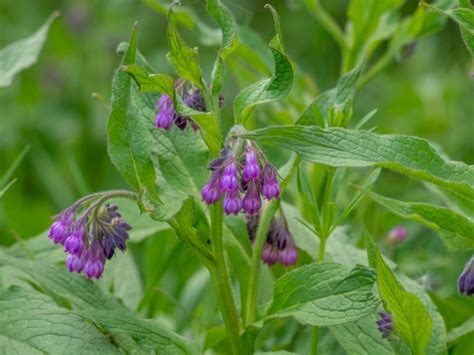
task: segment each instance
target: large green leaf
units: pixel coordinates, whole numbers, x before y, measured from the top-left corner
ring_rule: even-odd
[[[153,74],[146,68],[135,64],[131,64],[122,66],[121,69],[131,75],[137,84],[141,93],[158,93],[165,94],[169,96],[173,96],[174,90],[174,80],[169,76],[165,74]]]
[[[375,281],[375,274],[369,268],[359,265],[352,267],[330,262],[325,262],[318,264],[309,264],[293,270],[285,274],[276,281],[274,287],[273,300],[267,310],[266,319],[286,317],[293,317],[303,324],[325,326],[339,324],[359,319],[373,312],[379,302],[372,292],[373,285]]]
[[[206,10],[215,18],[221,28],[222,34],[221,48],[220,49],[214,65],[212,73],[211,90],[213,98],[217,99],[216,101],[218,104],[218,97],[222,88],[222,81],[225,57],[231,53],[235,49],[237,42],[236,31],[237,33],[237,27],[235,19],[231,11],[219,0],[207,0]]]
[[[5,87],[10,85],[15,75],[19,72],[33,65],[37,60],[44,43],[50,26],[53,21],[60,14],[55,11],[37,31],[30,36],[12,43],[0,50],[0,87]]]
[[[107,130],[109,156],[116,169],[135,190],[142,192],[154,193],[155,185],[155,177],[154,168],[150,158],[151,142],[147,124],[147,117],[143,115],[143,99],[137,100],[137,86],[131,82],[131,77],[120,68],[124,65],[134,64],[136,59],[137,33],[137,26],[132,33],[129,45],[124,55],[120,66],[115,72],[112,85],[111,112],[109,118]]]
[[[336,167],[360,167],[375,166],[390,169],[400,173],[436,184],[474,199],[474,166],[470,166],[460,162],[448,161],[427,141],[421,138],[401,135],[381,135],[371,132],[345,129],[341,128],[327,128],[295,126],[274,126],[246,133],[243,136],[268,145],[290,150],[299,154],[303,159]]]
[[[381,297],[384,301],[386,310],[391,313],[396,334],[408,345],[414,355],[425,354],[425,350],[430,341],[432,334],[432,319],[426,307],[418,297],[413,293],[406,291],[390,268],[385,262],[372,239],[366,235],[366,241],[369,264],[377,270],[377,283],[379,292]]]
[[[77,313],[86,319],[90,320],[104,328],[108,332],[118,338],[124,336],[128,336],[138,343],[145,353],[170,354],[200,354],[199,348],[197,344],[167,329],[154,320],[148,320],[140,319],[125,311],[117,310],[112,311],[100,310],[84,310]]]
[[[169,53],[166,55],[169,61],[175,70],[179,77],[189,80],[196,86],[202,89],[203,87],[202,75],[202,70],[199,63],[199,54],[197,48],[190,48],[182,38],[177,31],[176,24],[176,16],[173,9],[176,3],[173,3],[168,10],[168,38],[170,49]]]
[[[289,93],[293,84],[294,74],[294,69],[292,64],[285,53],[281,33],[279,18],[277,13],[270,5],[266,5],[272,12],[276,33],[275,37],[270,41],[270,47],[273,57],[275,65],[275,71],[272,77],[255,83],[243,89],[236,97],[234,103],[234,114],[236,118],[236,122],[241,123],[251,114],[256,105],[280,100],[284,99]]]
[[[366,194],[376,202],[387,208],[393,212],[405,218],[419,222],[436,231],[442,236],[444,241],[449,248],[454,249],[474,249],[474,224],[470,219],[447,208],[424,203],[404,202],[382,196],[370,191],[365,191]]]
[[[321,94],[307,107],[298,120],[296,124],[305,125],[317,125],[321,127],[325,127],[343,124],[346,125],[352,113],[352,100],[355,94],[358,80],[361,74],[363,66],[360,65],[355,68],[340,78],[336,87]]]
[[[102,292],[98,285],[82,276],[68,272],[65,267],[59,267],[45,262],[14,258],[4,255],[0,255],[0,263],[12,266],[20,270],[30,277],[35,282],[45,289],[54,294],[68,300],[72,303],[83,308],[115,309],[123,307],[118,303],[112,297]]]
[[[380,332],[377,328],[376,324],[377,318],[375,314],[372,314],[353,322],[330,326],[329,329],[344,349],[349,355],[361,355],[372,354],[383,355],[394,354],[394,350],[388,341],[382,337]]]
[[[83,321],[70,311],[59,307],[48,297],[38,292],[23,289],[12,285],[12,288],[0,290],[0,353],[5,354],[89,354],[120,354],[119,349],[111,343],[110,339],[93,326]]]
[[[460,7],[454,9],[444,10],[440,8],[430,5],[426,5],[438,12],[443,14],[447,16],[458,24],[460,28],[461,35],[466,46],[470,53],[473,58],[474,56],[474,9],[468,1],[463,1],[465,2],[460,2]]]

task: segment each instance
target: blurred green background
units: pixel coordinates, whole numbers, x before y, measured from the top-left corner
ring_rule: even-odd
[[[0,0],[0,48],[35,31],[53,11],[58,10],[63,14],[52,24],[38,63],[18,75],[10,87],[0,89],[0,176],[26,146],[32,147],[14,175],[19,179],[0,201],[0,245],[10,245],[20,238],[28,238],[47,230],[53,215],[83,195],[96,191],[125,187],[124,182],[115,171],[107,156],[106,129],[109,107],[111,80],[120,60],[115,51],[118,43],[127,41],[135,20],[139,22],[139,48],[158,72],[173,73],[167,62],[166,18],[155,0],[76,1],[60,0]],[[416,44],[414,53],[401,57],[359,91],[354,102],[354,122],[374,109],[378,110],[369,127],[376,126],[379,133],[396,133],[420,136],[431,140],[453,159],[474,164],[474,93],[473,64],[454,23],[448,22],[441,32],[421,38]],[[355,241],[362,219],[379,241],[394,226],[401,224],[409,228],[409,239],[394,249],[381,241],[383,252],[397,261],[402,270],[414,278],[424,277],[441,287],[436,295],[432,294],[449,328],[459,324],[472,313],[472,303],[456,294],[456,279],[470,253],[465,252],[449,253],[435,233],[415,223],[406,222],[370,201],[364,201],[353,216]],[[300,101],[306,103],[319,92],[334,86],[339,76],[340,54],[336,44],[298,1],[223,0],[234,13],[239,24],[252,28],[267,43],[274,34],[272,18],[263,5],[268,1],[279,11],[287,51],[301,73],[305,73],[310,80],[293,89],[307,91]],[[170,231],[166,231],[158,238],[150,238],[140,246],[130,246],[140,269],[152,270],[144,283],[151,291],[161,294],[147,311],[148,316],[156,315],[162,302],[182,313],[189,312],[174,300],[189,279],[189,293],[201,292],[192,288],[206,278],[186,249],[180,247]],[[421,183],[390,172],[384,172],[375,188],[377,192],[406,201],[425,201],[441,204],[440,200]],[[180,31],[189,44],[200,47],[201,63],[208,76],[217,47],[197,35],[198,31],[180,26]],[[237,71],[246,67],[233,65],[234,73],[225,76],[224,127],[232,125],[232,100],[243,83]],[[259,124],[290,121],[282,103],[274,103],[271,110],[259,109],[256,113]],[[347,0],[327,0],[322,2],[342,27],[346,19]],[[204,0],[190,0],[181,3],[191,7],[205,25],[216,27],[204,9]],[[204,296],[201,307],[215,312],[214,298]],[[281,152],[268,151],[271,158],[278,166],[284,162]],[[407,1],[401,13],[413,13],[418,1]],[[169,265],[179,265],[179,270],[159,279]],[[358,179],[364,171],[354,169],[350,172]],[[120,256],[116,261],[125,263],[130,259]],[[139,282],[136,276],[128,278],[130,282]],[[293,106],[292,119],[299,117]],[[295,200],[294,192],[287,196]]]

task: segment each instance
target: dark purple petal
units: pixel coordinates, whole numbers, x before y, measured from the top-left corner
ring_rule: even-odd
[[[69,254],[67,257],[66,261],[66,265],[69,271],[71,272],[75,272],[80,273],[82,270],[84,266],[84,260],[80,257],[76,255]]]
[[[458,280],[458,290],[461,295],[472,296],[474,293],[474,257],[472,257],[466,264],[466,265]]]
[[[227,192],[224,198],[223,205],[224,210],[225,214],[230,215],[237,215],[240,211],[242,208],[242,201],[238,192]]]

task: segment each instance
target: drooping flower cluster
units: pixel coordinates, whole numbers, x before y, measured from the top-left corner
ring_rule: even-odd
[[[402,226],[399,226],[392,228],[387,235],[385,239],[386,239],[387,243],[394,246],[399,244],[406,240],[407,236],[408,236],[408,232],[406,228]]]
[[[201,191],[202,199],[209,205],[216,203],[224,195],[223,205],[224,211],[227,215],[236,215],[242,210],[249,215],[257,215],[262,205],[262,196],[268,200],[278,198],[280,194],[280,187],[277,180],[277,174],[275,169],[266,159],[263,153],[254,146],[249,143],[247,143],[241,156],[234,154],[231,149],[227,148],[221,151],[221,156],[210,163],[209,168],[212,172],[211,176]],[[241,199],[241,193],[245,195]]]
[[[465,267],[458,280],[458,290],[461,295],[471,296],[474,295],[474,256],[466,263]]]
[[[117,248],[123,252],[126,248],[126,241],[129,237],[128,232],[131,228],[122,218],[119,212],[117,206],[108,204],[104,205],[92,205],[80,216],[76,217],[82,206],[74,204],[74,205],[58,214],[55,221],[50,228],[49,237],[55,244],[63,244],[65,252],[67,252],[66,265],[70,272],[82,272],[89,278],[100,278],[104,270],[105,261],[113,257]]]
[[[179,129],[184,130],[189,123],[194,130],[198,130],[199,128],[195,122],[189,117],[179,115],[175,110],[173,104],[173,99],[165,94],[158,99],[156,107],[156,114],[155,123],[157,128],[168,130],[175,124]],[[200,90],[195,88],[187,89],[182,89],[181,97],[184,103],[189,107],[197,111],[206,112],[206,107],[205,102]],[[219,101],[219,105],[223,106],[223,96],[220,94]],[[181,80],[176,82],[178,86],[183,86],[183,81]]]
[[[262,261],[270,266],[278,262],[285,266],[295,265],[297,258],[297,252],[293,237],[287,228],[283,220],[279,218],[274,218],[269,227],[266,240],[262,254]],[[259,221],[259,216],[247,216],[247,231],[253,244],[255,240]]]
[[[379,313],[380,319],[376,321],[377,327],[378,329],[381,333],[383,338],[387,338],[390,336],[393,329],[393,325],[392,318],[391,314],[387,312],[381,312]]]

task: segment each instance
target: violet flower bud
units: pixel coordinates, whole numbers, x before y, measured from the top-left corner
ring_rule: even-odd
[[[75,272],[79,273],[83,270],[84,264],[84,260],[80,257],[77,255],[69,254],[66,259],[66,265],[69,271],[71,272]]]
[[[247,191],[245,196],[243,200],[243,207],[244,211],[250,215],[257,215],[260,210],[261,206],[261,202],[260,195],[254,182],[251,182],[247,188]]]
[[[407,237],[408,233],[407,229],[402,226],[398,226],[390,230],[386,237],[386,241],[390,244],[395,245],[397,245],[404,241]]]
[[[279,258],[278,254],[278,250],[268,243],[266,243],[263,250],[261,258],[263,262],[270,266],[271,266],[277,262]]]
[[[458,290],[461,295],[470,296],[474,295],[474,257],[470,257],[472,258],[466,263],[465,267],[458,280]]]
[[[224,210],[225,214],[230,215],[237,215],[242,208],[242,201],[241,199],[238,191],[231,191],[226,193],[224,198],[223,205]]]
[[[159,99],[157,105],[157,113],[155,122],[158,129],[159,128],[169,130],[172,125],[176,115],[171,97],[167,95],[162,95]]]
[[[243,171],[243,177],[244,181],[257,180],[259,179],[260,175],[260,169],[255,151],[252,148],[248,147],[245,159],[245,163]]]
[[[84,225],[85,221],[78,221],[75,226],[71,234],[69,235],[64,244],[64,250],[70,254],[77,255],[81,254],[84,247],[84,242],[86,230]]]
[[[56,244],[63,244],[66,240],[70,233],[71,228],[74,221],[74,211],[70,210],[71,209],[66,209],[57,216],[56,221],[52,225],[49,232],[49,238]]]
[[[388,338],[390,336],[391,332],[393,329],[392,317],[390,313],[386,312],[380,312],[379,315],[380,315],[380,319],[376,322],[378,330],[382,333],[382,337],[384,338]]]
[[[92,278],[99,279],[104,271],[104,265],[105,261],[102,247],[97,239],[94,239],[89,248],[86,254],[83,270],[86,276],[91,279]]]
[[[235,162],[232,159],[225,167],[223,174],[220,180],[220,190],[222,193],[227,191],[232,192],[237,191],[239,186],[238,184],[237,175],[237,170]]]
[[[262,192],[266,199],[270,200],[274,198],[278,198],[280,194],[280,187],[277,180],[275,170],[270,164],[266,164],[263,171],[263,183]]]
[[[219,174],[218,172],[214,172],[208,182],[206,183],[201,191],[201,196],[203,201],[204,201],[209,205],[216,203],[219,199],[220,199],[221,195],[219,188]]]

